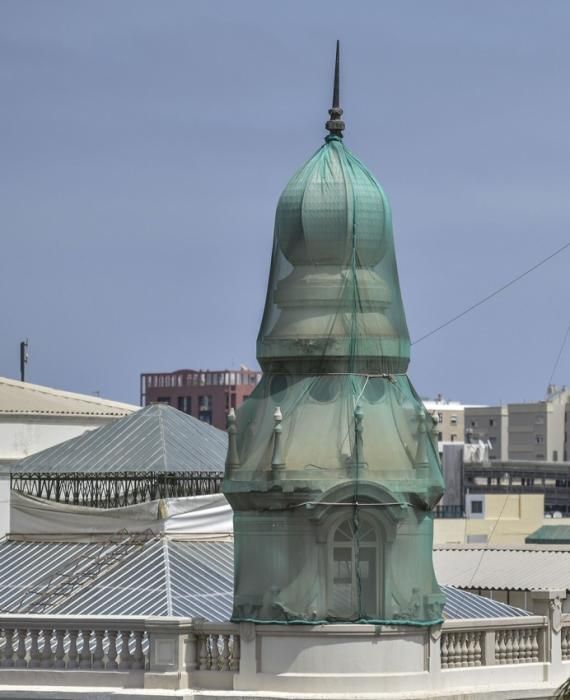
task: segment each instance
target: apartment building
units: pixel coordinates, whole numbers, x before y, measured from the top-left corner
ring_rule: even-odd
[[[454,442],[463,442],[465,429],[465,408],[472,408],[456,401],[447,401],[440,393],[435,400],[423,400],[424,407],[432,416],[438,424],[438,441],[440,444]]]
[[[490,444],[490,458],[494,460],[535,461],[546,461],[555,462],[568,460],[568,450],[567,443],[570,426],[569,407],[570,391],[564,387],[560,388],[550,385],[544,401],[525,403],[512,403],[505,406],[495,406],[483,408],[470,407],[465,410],[465,442],[474,442],[481,440]]]
[[[166,403],[180,410],[220,429],[226,429],[227,414],[231,408],[237,409],[249,396],[261,378],[261,372],[241,366],[239,370],[195,370],[187,369],[164,373],[144,373],[140,375],[140,401],[141,407],[156,402]]]
[[[489,458],[496,460],[508,460],[508,449],[509,441],[508,437],[509,415],[507,406],[474,406],[465,408],[464,422],[465,428],[465,443],[476,443],[480,441],[489,444]]]

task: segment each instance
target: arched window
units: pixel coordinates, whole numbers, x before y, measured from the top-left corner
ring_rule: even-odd
[[[352,514],[340,522],[333,531],[330,543],[332,550],[330,560],[331,564],[329,605],[331,614],[336,617],[350,619],[366,618],[375,619],[381,618],[382,582],[380,574],[381,558],[381,541],[377,526],[373,519],[361,514],[357,520]]]

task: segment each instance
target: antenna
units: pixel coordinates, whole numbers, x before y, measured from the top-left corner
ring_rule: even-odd
[[[25,380],[25,369],[28,362],[29,357],[28,352],[28,347],[29,343],[27,338],[25,341],[20,341],[20,369],[21,381],[24,382]]]
[[[345,124],[341,119],[343,112],[342,108],[340,106],[340,91],[339,86],[340,80],[339,76],[340,70],[340,43],[337,39],[336,45],[335,68],[334,74],[333,93],[332,106],[329,110],[330,119],[326,122],[326,128],[331,134],[342,138],[342,133],[345,128]]]

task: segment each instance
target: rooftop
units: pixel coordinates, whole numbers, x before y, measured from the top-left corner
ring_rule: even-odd
[[[119,615],[151,615],[185,617],[201,617],[213,622],[228,621],[232,612],[233,588],[233,543],[231,538],[206,541],[174,538],[163,536],[132,544],[118,558],[109,556],[116,542],[91,543],[6,541],[0,543],[0,611],[5,612],[41,612],[46,614]],[[446,598],[444,616],[448,619],[472,619],[527,616],[526,611],[443,585]],[[56,581],[54,574],[72,572],[94,561],[99,563],[95,578],[78,578],[76,584],[68,586],[65,595],[53,596],[46,595],[48,587]]]
[[[433,557],[437,579],[453,586],[470,589],[517,590],[570,590],[570,546],[560,545],[529,545],[511,546],[467,545],[441,546],[434,548]]]
[[[138,406],[109,400],[94,396],[70,392],[2,377],[0,377],[0,415],[40,415],[63,416],[97,416],[120,417],[128,415],[137,410]]]
[[[29,456],[13,467],[15,473],[144,473],[205,472],[223,472],[227,448],[227,437],[226,433],[165,404],[152,404],[119,420]]]

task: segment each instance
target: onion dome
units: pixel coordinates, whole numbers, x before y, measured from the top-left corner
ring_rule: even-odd
[[[274,247],[266,306],[258,341],[258,359],[264,371],[398,373],[405,373],[409,360],[409,339],[400,292],[393,244],[391,214],[388,199],[374,176],[344,145],[342,111],[339,104],[339,49],[337,44],[333,101],[326,127],[329,132],[323,145],[287,184],[279,200],[276,213]]]

